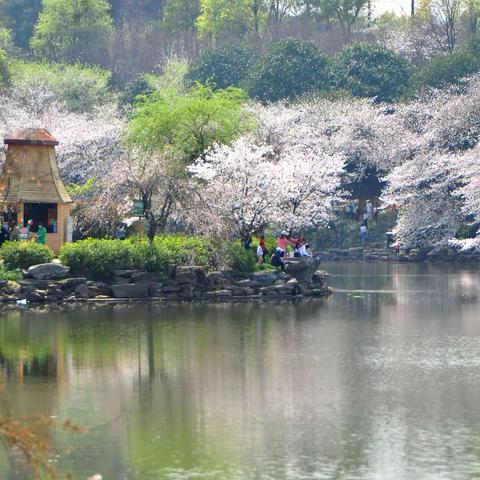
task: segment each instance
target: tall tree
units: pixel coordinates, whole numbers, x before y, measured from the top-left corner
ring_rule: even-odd
[[[104,64],[109,60],[109,45],[113,31],[113,23],[110,14],[110,6],[106,0],[43,0],[43,7],[31,41],[31,46],[38,55],[57,61],[75,61]]]
[[[258,17],[261,13],[259,3],[255,1],[253,3],[248,0],[201,0],[200,4],[201,8],[201,13],[197,20],[197,26],[200,34],[210,37],[213,41],[223,38],[244,38],[250,31],[254,30],[254,25],[258,25]],[[253,15],[257,14],[257,20]]]
[[[355,23],[362,12],[368,4],[368,0],[323,0],[323,14],[330,18],[335,18],[341,26],[345,42],[349,42],[351,40],[352,28]]]
[[[0,0],[0,18],[7,28],[13,32],[15,44],[23,48],[27,48],[42,7],[41,0]]]

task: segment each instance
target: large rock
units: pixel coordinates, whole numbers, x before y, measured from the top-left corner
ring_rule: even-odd
[[[316,270],[312,277],[312,281],[314,284],[323,285],[326,283],[330,275],[329,273],[323,270]]]
[[[318,266],[319,262],[316,258],[308,257],[300,257],[298,258],[290,258],[286,260],[286,264],[285,271],[287,274],[300,281],[307,281],[311,279],[313,274],[316,270]]]
[[[207,287],[207,278],[204,270],[202,267],[194,266],[181,266],[177,268],[175,274],[174,279],[177,284],[188,284],[197,285],[203,287]]]
[[[259,272],[255,272],[252,276],[252,281],[258,284],[260,284],[264,286],[267,285],[273,285],[279,278],[278,274],[276,273]]]
[[[28,277],[38,280],[54,280],[66,278],[69,274],[70,268],[56,263],[47,263],[45,264],[41,264],[30,267],[27,272]]]
[[[60,284],[60,288],[65,291],[74,289],[79,285],[83,284],[87,282],[87,278],[83,277],[79,277],[75,278],[69,278],[65,280]]]
[[[214,289],[224,287],[231,284],[231,281],[221,272],[211,272],[206,276],[206,280],[209,287]]]
[[[148,296],[149,288],[151,284],[149,283],[139,283],[135,284],[126,284],[112,285],[111,287],[113,296],[116,298],[130,298],[134,299],[137,298],[147,298]]]

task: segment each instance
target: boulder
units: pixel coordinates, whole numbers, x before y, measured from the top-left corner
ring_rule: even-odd
[[[316,284],[324,285],[328,279],[330,275],[329,273],[323,270],[316,270],[314,274],[312,276],[312,282]]]
[[[301,257],[299,258],[290,258],[286,260],[285,272],[289,275],[295,278],[300,281],[306,281],[310,280],[313,274],[316,270],[318,266],[319,262],[316,258],[308,257]]]
[[[63,290],[70,290],[76,288],[77,286],[87,282],[87,279],[84,277],[79,277],[77,278],[69,278],[61,282],[60,287]]]
[[[164,285],[162,289],[163,293],[177,293],[181,291],[182,289],[182,287],[177,285]]]
[[[163,289],[163,284],[158,282],[153,282],[155,283],[150,284],[148,292],[149,297],[157,298],[162,297]]]
[[[210,288],[217,288],[226,286],[231,284],[230,280],[221,272],[212,272],[207,275],[206,274],[206,279],[207,283]]]
[[[66,267],[57,263],[47,263],[45,264],[41,264],[30,267],[27,272],[28,277],[38,280],[51,280],[62,279],[68,276],[70,269],[69,267]]]
[[[194,266],[180,266],[182,267],[177,267],[174,279],[176,283],[181,284],[186,283],[198,286],[203,288],[207,288],[209,284],[205,271],[202,267]]]
[[[262,286],[269,285],[273,285],[279,278],[278,274],[276,273],[259,272],[255,272],[252,276],[252,280],[257,283],[261,284]]]
[[[153,274],[149,272],[136,272],[131,275],[131,279],[133,283],[140,283],[151,282],[155,280]]]
[[[223,298],[232,297],[232,290],[217,290],[219,291],[215,291],[215,293],[216,297]]]
[[[89,289],[88,285],[84,284],[79,284],[75,289],[75,293],[76,297],[85,299],[88,298],[89,298]]]
[[[115,270],[113,273],[115,277],[126,278],[130,279],[133,274],[136,273],[134,270]]]
[[[34,303],[44,302],[47,296],[45,291],[37,290],[31,290],[33,291],[26,292],[25,295],[20,295],[28,301]]]
[[[236,284],[237,286],[245,288],[259,288],[263,286],[260,282],[249,279],[245,279],[243,280],[237,281]]]
[[[137,283],[135,284],[126,284],[112,285],[111,288],[114,298],[147,298],[149,291],[150,283]]]

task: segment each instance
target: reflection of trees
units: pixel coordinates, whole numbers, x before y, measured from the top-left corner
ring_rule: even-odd
[[[405,364],[406,359],[419,363],[424,356],[438,362],[455,352],[455,341],[440,355],[430,350],[441,334],[454,328],[480,335],[474,305],[462,303],[461,291],[474,295],[478,288],[478,275],[465,269],[460,275],[433,265],[368,264],[353,268],[339,264],[336,271],[351,275],[332,279],[338,286],[364,287],[365,293],[348,296],[348,292],[336,293],[332,298],[298,303],[223,305],[130,306],[42,315],[27,313],[7,315],[0,326],[0,349],[8,393],[18,412],[40,411],[47,415],[55,415],[92,428],[85,437],[73,442],[74,451],[61,461],[81,478],[91,474],[91,464],[106,478],[120,478],[130,468],[138,472],[138,478],[167,478],[167,472],[227,472],[226,478],[253,478],[264,474],[274,478],[315,475],[358,475],[376,459],[372,449],[397,424],[401,433],[410,415],[424,412],[415,400],[421,393],[415,380],[420,373]],[[453,406],[435,395],[442,395],[460,407],[465,400],[441,386],[447,381],[439,374],[424,378],[426,397],[435,408],[434,420],[439,422],[442,407],[454,415]],[[65,439],[56,431],[51,434],[60,445]],[[405,436],[393,439],[404,449]],[[463,385],[458,390],[467,396],[470,387]],[[385,422],[392,407],[392,423]],[[411,294],[413,290],[435,293]],[[379,287],[384,293],[370,292]]]

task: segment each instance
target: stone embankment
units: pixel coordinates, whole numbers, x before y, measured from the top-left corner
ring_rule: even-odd
[[[32,267],[24,274],[24,279],[18,282],[0,282],[0,301],[4,303],[24,303],[106,301],[149,299],[183,301],[228,301],[256,299],[282,299],[308,297],[322,297],[330,294],[331,290],[327,285],[329,273],[317,269],[319,263],[312,260],[294,259],[287,264],[286,273],[263,271],[241,276],[232,273],[216,272],[207,273],[202,267],[170,267],[167,278],[162,279],[149,272],[126,270],[116,271],[114,276],[108,283],[90,280],[86,278],[71,276],[68,268],[58,264],[45,264]]]
[[[480,262],[480,253],[474,252],[460,252],[452,248],[430,249],[417,249],[401,250],[398,256],[393,250],[379,249],[363,249],[358,247],[347,249],[332,249],[316,252],[315,254],[318,259],[323,262],[334,261],[384,261],[407,262],[421,262],[425,261],[436,262],[464,262],[473,263]]]

